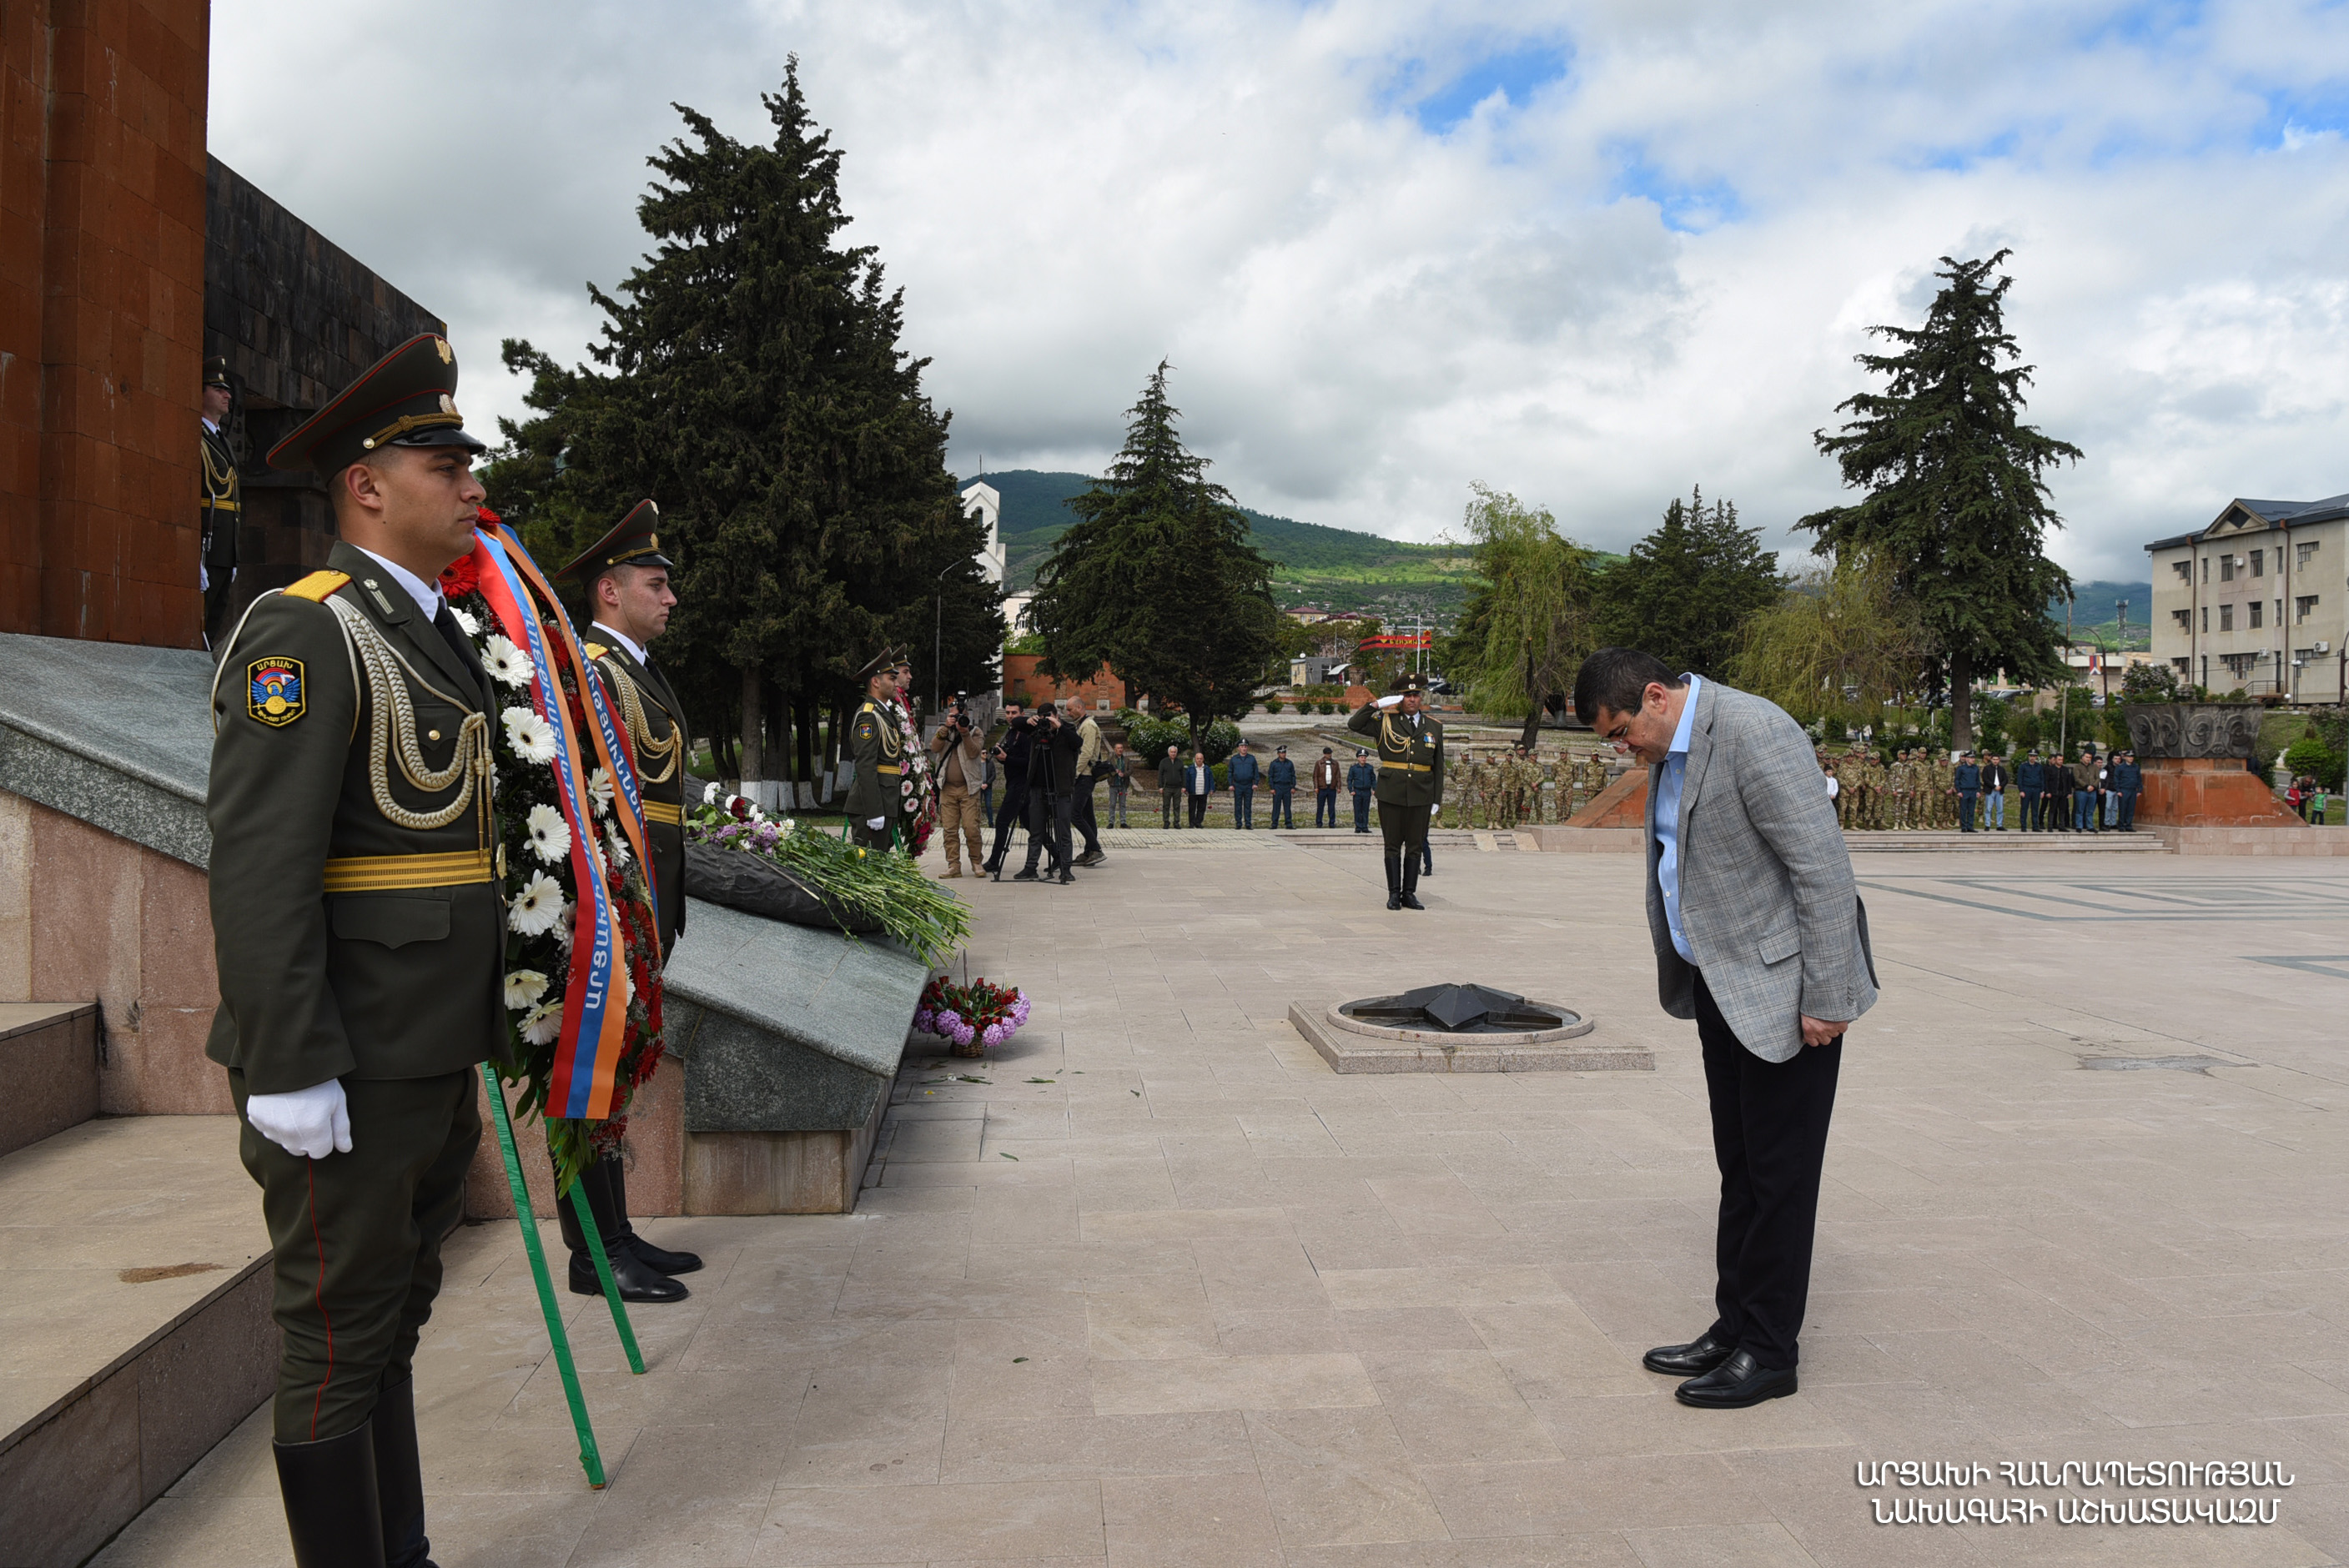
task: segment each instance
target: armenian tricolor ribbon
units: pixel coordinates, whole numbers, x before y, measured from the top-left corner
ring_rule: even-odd
[[[563,813],[571,830],[575,920],[563,1016],[546,1100],[546,1114],[568,1119],[604,1119],[612,1114],[626,1031],[626,1000],[614,990],[627,984],[616,891],[608,885],[586,779],[590,751],[613,780],[616,814],[649,882],[654,873],[635,768],[598,680],[591,674],[564,610],[523,546],[502,525],[484,520],[476,531],[480,589],[506,634],[531,660],[533,705],[557,737],[556,755],[552,762]],[[570,670],[593,723],[584,743],[562,686],[558,667]]]

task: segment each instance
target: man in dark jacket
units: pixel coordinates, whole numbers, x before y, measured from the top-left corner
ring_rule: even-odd
[[[1030,722],[1024,716],[1019,703],[1007,702],[1004,716],[1006,730],[989,755],[999,766],[1004,792],[994,820],[995,840],[985,871],[991,875],[998,872],[1006,855],[1011,827],[1024,818],[1027,810],[1027,775],[1032,742]]]
[[[1039,858],[1049,847],[1060,883],[1073,883],[1071,830],[1076,782],[1076,761],[1082,745],[1077,726],[1066,722],[1049,701],[1040,705],[1032,723],[1028,770],[1028,820],[1030,841],[1025,867],[1015,875],[1014,881],[1037,881]],[[1044,879],[1052,881],[1053,872],[1049,867]]]
[[[1340,770],[1330,747],[1325,747],[1319,760],[1314,766],[1313,781],[1316,791],[1315,827],[1323,827],[1326,811],[1327,826],[1334,830],[1338,825],[1337,794],[1340,780]]]
[[[1228,763],[1227,777],[1234,799],[1235,829],[1246,830],[1253,828],[1252,810],[1253,794],[1261,769],[1243,740]]]
[[[1184,770],[1176,746],[1171,743],[1158,765],[1157,774],[1162,798],[1162,828],[1172,829],[1181,826],[1180,800],[1184,789]]]
[[[2051,754],[2044,766],[2043,820],[2048,830],[2070,831],[2073,825],[2072,798],[2075,788],[2075,776],[2069,764],[2060,753]]]
[[[1974,831],[1974,810],[1982,787],[1981,769],[1971,752],[1961,752],[1954,770],[1953,784],[1958,799],[1960,830],[1970,833]]]
[[[1353,764],[1347,771],[1346,783],[1352,796],[1355,833],[1367,835],[1371,830],[1370,817],[1377,779],[1377,771],[1369,759],[1367,750],[1357,748]]]
[[[2117,826],[2120,831],[2134,832],[2135,803],[2143,788],[2143,772],[2132,751],[2125,750],[2119,754],[2116,769],[2116,788],[2119,796]]]
[[[1276,747],[1276,756],[1267,771],[1267,780],[1271,789],[1273,803],[1271,827],[1276,830],[1285,827],[1293,829],[1293,793],[1296,782],[1295,764],[1288,758],[1286,745]]]
[[[2092,747],[2083,747],[2080,762],[2072,765],[2074,830],[2101,833],[2100,795],[2103,771]]]
[[[2009,786],[2006,768],[2002,758],[1992,755],[1983,758],[1981,767],[1981,782],[1984,828],[2003,830],[2005,793]]]
[[[1211,768],[1202,750],[1194,750],[1189,764],[1183,769],[1183,778],[1188,803],[1188,825],[1194,829],[1205,826],[1209,800],[1215,788]]]
[[[2022,800],[2021,819],[2018,825],[2021,830],[2036,831],[2041,830],[2041,810],[2045,783],[2045,769],[2039,753],[2034,749],[2028,753],[2016,770],[2016,781]]]

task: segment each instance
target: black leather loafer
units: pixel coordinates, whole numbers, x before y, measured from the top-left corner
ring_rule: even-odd
[[[1772,1369],[1760,1367],[1750,1353],[1741,1349],[1711,1371],[1679,1386],[1674,1397],[1682,1404],[1707,1408],[1743,1408],[1773,1398],[1790,1395],[1797,1391],[1797,1374],[1795,1368]]]
[[[1651,1349],[1643,1356],[1642,1364],[1647,1369],[1660,1374],[1688,1378],[1708,1372],[1730,1357],[1736,1346],[1713,1338],[1709,1331],[1697,1340],[1685,1344],[1662,1346]]]

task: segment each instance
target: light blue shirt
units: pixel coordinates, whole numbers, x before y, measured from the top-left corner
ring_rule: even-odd
[[[1681,958],[1693,965],[1694,955],[1683,926],[1680,899],[1678,822],[1684,778],[1701,678],[1686,674],[1687,696],[1658,784],[1654,810],[1655,830],[1659,842],[1658,876],[1671,939]]]

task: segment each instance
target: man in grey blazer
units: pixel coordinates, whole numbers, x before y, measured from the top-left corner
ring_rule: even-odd
[[[1697,1022],[1722,1185],[1716,1243],[1716,1320],[1694,1341],[1650,1350],[1643,1362],[1651,1370],[1685,1378],[1675,1393],[1682,1404],[1736,1408],[1796,1391],[1797,1339],[1805,1313],[1822,1165],[1846,1027],[1878,997],[1866,927],[1847,851],[1808,738],[1786,713],[1766,700],[1671,670],[1647,653],[1609,646],[1589,655],[1576,676],[1575,710],[1602,738],[1649,764],[1647,909],[1665,1011]]]

